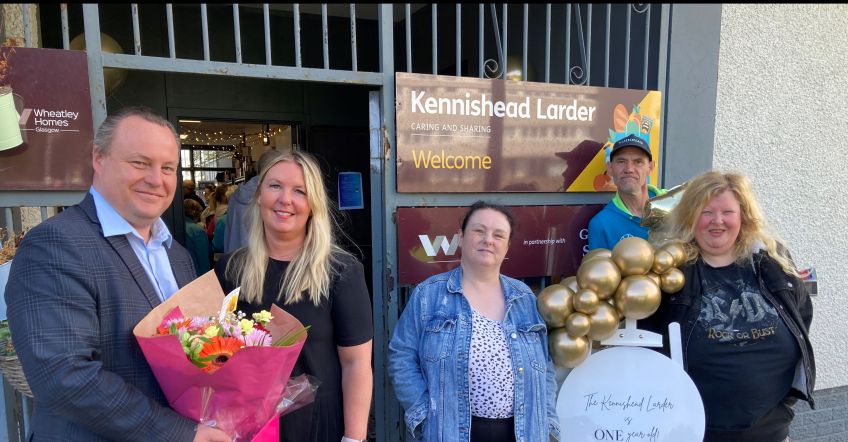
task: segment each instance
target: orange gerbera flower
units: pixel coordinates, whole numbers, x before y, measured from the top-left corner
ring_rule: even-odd
[[[236,352],[240,350],[243,344],[239,339],[231,337],[214,336],[210,340],[210,342],[204,344],[199,353],[199,358],[203,360],[210,358],[206,363],[202,370],[208,373],[213,373],[223,366]]]
[[[165,321],[159,326],[157,328],[156,335],[166,335],[170,334],[170,329],[171,325],[175,325],[178,330],[182,328],[186,328],[190,327],[192,322],[191,318],[181,318],[172,320]]]

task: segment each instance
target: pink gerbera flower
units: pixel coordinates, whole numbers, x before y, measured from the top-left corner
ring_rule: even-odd
[[[255,328],[242,337],[246,346],[269,346],[272,344],[270,335],[268,332]]]

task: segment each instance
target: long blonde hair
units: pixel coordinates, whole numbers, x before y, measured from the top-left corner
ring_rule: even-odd
[[[251,200],[247,211],[248,233],[247,246],[234,252],[225,270],[225,277],[241,284],[241,297],[249,302],[255,302],[261,299],[269,256],[258,200],[267,173],[276,164],[287,161],[297,164],[303,171],[306,190],[306,195],[311,214],[307,222],[305,239],[301,249],[289,264],[282,278],[281,288],[274,299],[289,304],[300,301],[305,291],[316,307],[328,294],[333,265],[341,254],[348,254],[335,243],[333,228],[336,222],[332,207],[329,203],[321,171],[315,158],[303,151],[282,152],[267,159],[259,174],[257,189]]]
[[[679,202],[669,214],[665,233],[666,237],[683,241],[687,256],[687,262],[694,262],[700,254],[700,249],[695,239],[695,230],[702,211],[711,199],[727,191],[732,192],[740,205],[741,227],[733,249],[738,263],[743,264],[750,261],[754,253],[764,248],[771,257],[777,261],[786,274],[798,276],[797,271],[791,261],[785,248],[779,244],[779,238],[771,231],[755,198],[750,180],[739,172],[722,173],[717,171],[708,171],[690,180]]]

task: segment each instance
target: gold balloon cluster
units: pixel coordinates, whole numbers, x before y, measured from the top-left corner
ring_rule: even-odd
[[[589,356],[591,340],[601,341],[614,335],[622,318],[641,319],[649,317],[658,309],[662,292],[674,293],[683,288],[684,275],[677,267],[685,261],[685,251],[680,242],[670,242],[656,249],[646,240],[636,237],[622,239],[611,251],[607,249],[594,249],[585,256],[575,276],[568,277],[558,284],[552,284],[541,291],[537,298],[538,310],[550,329],[549,343],[552,358],[559,367],[574,368]]]

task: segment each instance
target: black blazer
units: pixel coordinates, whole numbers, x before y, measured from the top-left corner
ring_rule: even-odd
[[[43,222],[27,233],[13,260],[5,295],[13,341],[27,379],[34,395],[34,409],[30,440],[41,441],[177,441],[193,439],[195,423],[170,409],[132,333],[133,327],[160,301],[148,277],[125,236],[103,237],[92,196],[88,194],[82,202]],[[174,240],[168,254],[177,284],[182,288],[196,276],[188,252]]]

